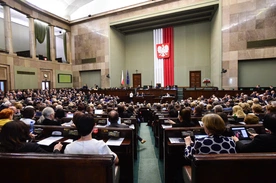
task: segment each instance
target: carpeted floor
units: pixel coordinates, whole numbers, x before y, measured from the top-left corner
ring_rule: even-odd
[[[160,183],[165,182],[161,179],[163,179],[163,175],[162,162],[159,161],[157,151],[158,153],[158,149],[154,146],[154,138],[153,133],[151,127],[145,125],[148,123],[141,123],[139,134],[142,138],[146,140],[146,143],[142,144],[138,141],[138,151],[137,160],[135,161],[134,168],[134,183]]]

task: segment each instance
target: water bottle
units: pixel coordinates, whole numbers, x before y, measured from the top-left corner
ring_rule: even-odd
[[[30,121],[30,133],[33,133],[34,131],[34,121]]]

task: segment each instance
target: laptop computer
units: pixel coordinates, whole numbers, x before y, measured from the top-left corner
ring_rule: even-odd
[[[249,133],[248,132],[244,126],[240,126],[236,127],[230,127],[230,129],[233,134],[233,135],[237,137],[241,143],[246,144],[250,143],[253,140],[250,137]]]

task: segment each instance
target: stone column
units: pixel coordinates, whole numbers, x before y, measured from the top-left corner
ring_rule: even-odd
[[[49,25],[50,41],[50,58],[52,62],[57,62],[56,59],[56,51],[55,38],[54,31],[54,27],[55,26]]]
[[[30,17],[28,17],[29,21],[29,37],[30,41],[29,39],[30,52],[31,58],[36,58],[36,42],[35,33],[34,22],[34,18]]]
[[[12,33],[11,20],[10,7],[5,5],[3,5],[4,13],[4,28],[5,42],[6,50],[10,53],[8,54],[13,54],[13,50],[12,37]]]
[[[71,58],[71,32],[66,32],[66,40],[67,54],[67,61],[68,63],[72,63]]]

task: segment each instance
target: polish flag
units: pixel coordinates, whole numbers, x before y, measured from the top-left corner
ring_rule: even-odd
[[[123,70],[122,70],[121,83],[121,85],[124,85],[124,77]]]

